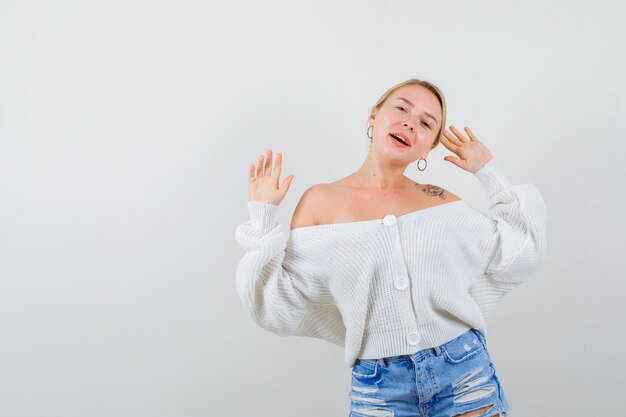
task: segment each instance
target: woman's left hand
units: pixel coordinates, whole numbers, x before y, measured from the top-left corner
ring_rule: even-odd
[[[444,157],[444,160],[451,162],[463,169],[472,173],[478,172],[492,157],[492,155],[483,143],[479,141],[472,131],[467,127],[463,128],[468,133],[469,139],[466,137],[453,126],[450,126],[450,130],[454,133],[454,136],[444,128],[440,140],[443,145],[449,150],[458,155],[458,157],[448,156]]]

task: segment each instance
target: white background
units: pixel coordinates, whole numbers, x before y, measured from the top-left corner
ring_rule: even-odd
[[[318,339],[276,336],[256,326],[246,315],[235,291],[235,267],[243,253],[234,240],[234,227],[247,220],[248,168],[268,148],[284,154],[283,175],[296,175],[279,212],[286,229],[302,192],[315,183],[330,182],[356,171],[367,153],[366,120],[371,107],[386,89],[409,78],[427,79],[442,88],[449,106],[448,125],[469,126],[488,147],[512,183],[535,183],[548,205],[548,259],[530,280],[505,297],[488,319],[490,349],[504,388],[517,417],[616,415],[623,411],[625,256],[624,196],[625,112],[624,5],[616,1],[572,2],[408,1],[222,2],[181,0],[173,1],[0,1],[0,417],[47,416],[347,416],[351,375],[340,348]],[[429,155],[426,172],[409,165],[407,176],[443,187],[482,208],[486,193],[471,174],[442,159],[451,153],[441,145]]]

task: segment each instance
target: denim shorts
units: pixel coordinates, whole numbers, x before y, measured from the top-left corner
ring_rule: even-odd
[[[474,328],[439,346],[422,350],[414,354],[396,356],[378,359],[357,359],[352,369],[352,385],[350,395],[350,417],[370,416],[421,417],[450,417],[487,407],[484,411],[471,417],[510,416],[511,408],[506,398],[488,352],[484,336]]]

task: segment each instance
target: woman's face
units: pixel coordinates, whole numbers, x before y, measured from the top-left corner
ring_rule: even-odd
[[[417,85],[404,85],[389,96],[380,109],[374,109],[369,120],[369,124],[374,126],[372,147],[375,151],[380,152],[396,160],[400,160],[408,164],[416,160],[420,157],[426,157],[432,146],[439,130],[442,117],[440,104],[434,93],[425,87]],[[401,143],[394,139],[391,134],[401,135],[407,142],[408,146]]]

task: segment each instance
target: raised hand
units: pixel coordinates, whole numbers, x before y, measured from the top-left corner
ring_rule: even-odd
[[[479,141],[472,131],[467,127],[463,128],[468,133],[469,139],[467,138],[453,126],[450,126],[450,130],[454,133],[454,135],[445,129],[442,131],[442,135],[440,141],[447,149],[458,155],[458,158],[453,156],[445,156],[444,160],[451,162],[463,169],[472,173],[476,172],[493,157],[483,143]]]
[[[276,163],[272,173],[272,150],[268,149],[265,156],[260,155],[258,159],[258,165],[251,164],[249,171],[249,197],[250,201],[260,201],[278,205],[284,198],[288,190],[294,175],[290,175],[285,178],[279,188],[278,184],[282,165],[282,154],[278,153],[276,157]]]

